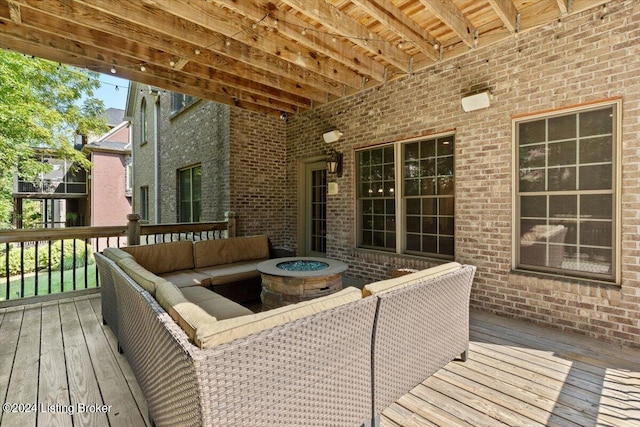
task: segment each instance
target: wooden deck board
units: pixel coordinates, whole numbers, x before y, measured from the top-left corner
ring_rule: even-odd
[[[470,349],[468,362],[453,361],[383,411],[381,427],[542,426],[624,427],[640,425],[640,349],[621,347],[521,321],[473,312],[471,318]],[[100,403],[113,406],[108,414],[56,414],[39,412],[32,414],[0,414],[0,426],[32,426],[111,426],[148,427],[146,402],[125,357],[117,352],[117,340],[110,328],[102,324],[100,295],[0,309],[0,402],[18,403],[14,399],[36,399],[37,403],[73,406],[77,403]]]

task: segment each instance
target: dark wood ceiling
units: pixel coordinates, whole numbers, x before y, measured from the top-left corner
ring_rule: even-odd
[[[605,0],[200,0],[0,0],[0,47],[107,74],[113,72],[122,78],[264,113],[296,113],[404,75],[424,70],[474,49],[478,49],[586,9],[606,5]]]

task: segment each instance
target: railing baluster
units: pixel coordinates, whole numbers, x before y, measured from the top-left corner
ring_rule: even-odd
[[[48,242],[48,263],[47,268],[48,282],[48,286],[51,291],[52,285],[52,242],[50,239]]]
[[[25,294],[25,292],[24,261],[24,242],[20,242],[20,254],[21,276],[21,280],[20,293],[19,298],[23,298]]]
[[[64,279],[64,239],[60,240],[61,244],[60,259],[60,274],[61,288],[61,292],[64,292],[64,284],[65,286]]]
[[[73,290],[76,290],[76,256],[77,252],[76,243],[77,239],[73,238],[73,243],[72,268],[72,272]],[[64,270],[64,265],[62,267]]]
[[[39,291],[39,277],[38,273],[39,267],[38,263],[39,253],[38,255],[39,242],[35,242],[34,269],[34,277],[35,295],[38,295]]]
[[[9,266],[10,244],[6,242],[5,247],[5,256],[6,254],[5,261],[6,285],[5,296],[5,300],[9,300],[10,294],[10,270]]]
[[[84,278],[85,276],[84,284],[84,288],[87,289],[88,287],[88,277],[89,271],[88,273],[89,259],[89,242],[88,244],[89,239],[85,237],[85,249],[84,270]],[[99,286],[98,281],[98,277],[96,274],[96,286]],[[96,242],[96,247],[97,245],[97,240]]]

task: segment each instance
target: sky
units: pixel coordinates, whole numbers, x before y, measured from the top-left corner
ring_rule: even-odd
[[[126,100],[128,91],[129,81],[114,76],[109,74],[100,74],[99,79],[101,83],[101,87],[95,91],[94,96],[104,102],[106,108],[112,108],[125,109]]]

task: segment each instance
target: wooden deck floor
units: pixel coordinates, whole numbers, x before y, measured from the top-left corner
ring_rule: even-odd
[[[432,426],[640,426],[640,350],[622,348],[518,321],[472,312],[470,356],[466,363],[452,362],[384,411],[381,424],[385,427],[408,426],[414,427]],[[12,404],[0,414],[0,426],[148,426],[146,404],[127,362],[117,351],[114,337],[109,328],[101,325],[100,296],[96,295],[0,310],[0,402]],[[104,408],[107,412],[90,412]]]

